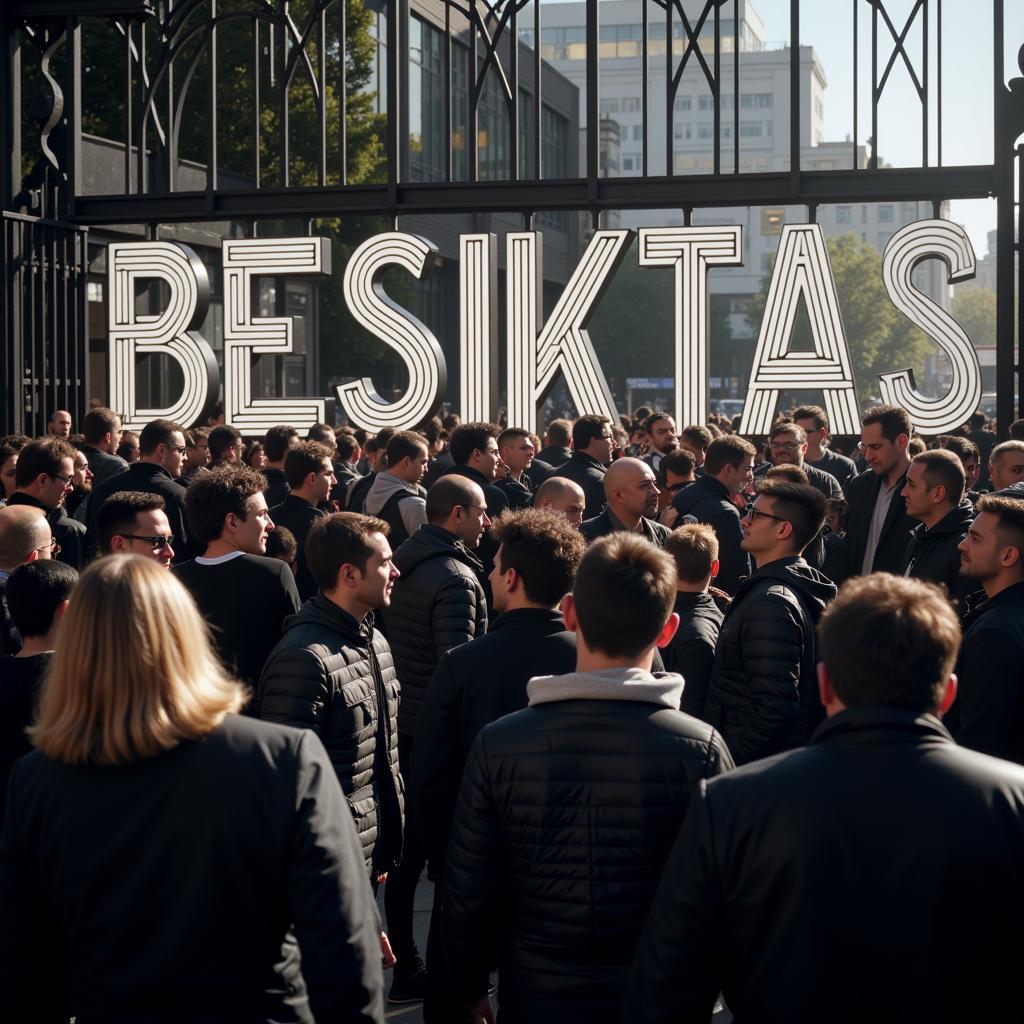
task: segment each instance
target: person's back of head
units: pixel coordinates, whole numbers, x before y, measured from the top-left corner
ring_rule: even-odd
[[[918,713],[934,713],[944,710],[953,697],[947,690],[961,638],[960,623],[947,595],[937,585],[881,572],[847,581],[819,621],[819,654],[832,691],[842,707],[879,705],[903,708]],[[830,713],[843,709],[823,700]]]
[[[783,526],[788,523],[790,527],[789,536],[780,540],[780,545],[792,554],[800,554],[817,535],[823,526],[826,515],[826,499],[814,486],[780,479],[763,479],[757,493],[772,500],[773,513]]]
[[[985,413],[981,410],[976,410],[971,416],[969,420],[969,424],[972,430],[977,430],[982,429],[985,427],[987,420]]]
[[[121,429],[121,421],[117,414],[107,407],[99,407],[88,410],[82,421],[82,432],[85,444],[95,447],[102,445],[116,445],[119,441],[118,433]]]
[[[135,532],[137,516],[141,513],[167,509],[163,496],[151,493],[132,491],[120,491],[110,495],[103,503],[97,515],[97,530],[101,551],[106,554],[112,553],[112,541],[115,536],[126,536]]]
[[[232,456],[240,460],[243,447],[242,435],[235,427],[221,424],[211,429],[207,438],[211,462],[233,461]]]
[[[467,478],[457,474],[448,474],[438,479],[428,490],[426,501],[426,514],[428,523],[443,526],[449,521],[456,507],[466,507],[474,504],[479,498],[479,487]]]
[[[714,438],[708,427],[703,425],[693,424],[684,427],[679,433],[680,444],[684,442],[695,451],[706,452]]]
[[[51,529],[42,509],[29,506],[17,505],[0,508],[0,570],[9,571],[24,563],[35,559],[40,555],[48,559],[51,539]]]
[[[880,405],[868,409],[862,417],[862,426],[867,427],[878,423],[883,438],[891,442],[896,442],[900,436],[906,436],[909,440],[913,435],[913,425],[909,412],[900,406],[890,405]]]
[[[184,507],[190,530],[199,541],[208,544],[220,538],[225,526],[225,519],[230,515],[244,521],[248,514],[247,501],[256,495],[262,493],[266,486],[266,480],[263,475],[241,463],[228,463],[199,471],[190,484],[184,498]]]
[[[269,463],[278,464],[284,459],[288,451],[298,441],[298,431],[290,425],[282,424],[270,427],[266,432],[263,439],[264,452]]]
[[[601,438],[605,434],[610,432],[609,421],[606,416],[587,414],[577,418],[572,427],[572,447],[574,451],[583,452],[596,440]]]
[[[610,658],[639,659],[653,648],[672,614],[676,595],[677,574],[673,557],[636,535],[620,531],[596,541],[588,548],[579,565],[572,592],[572,604],[576,622],[586,648]]]
[[[1024,418],[1013,421],[1010,425],[1008,431],[1008,435],[1009,439],[1024,441]]]
[[[944,498],[943,505],[955,509],[961,502],[965,491],[966,475],[960,459],[955,452],[939,448],[924,451],[915,455],[911,465],[921,465],[923,480],[930,492],[942,486]]]
[[[176,434],[184,434],[183,429],[173,421],[166,419],[154,419],[145,425],[139,435],[139,448],[143,459],[153,455],[161,445],[169,446],[173,444]]]
[[[797,465],[784,463],[779,465],[770,467],[765,471],[763,479],[767,480],[772,479],[777,479],[799,484],[807,485],[809,482],[808,474],[804,469]]]
[[[275,558],[286,563],[294,571],[296,567],[298,550],[297,540],[290,530],[282,526],[277,526],[268,533],[265,554],[269,558]]]
[[[546,444],[553,447],[568,448],[570,444],[572,435],[572,424],[570,420],[560,418],[551,421],[548,425],[545,435],[545,440]]]
[[[47,637],[52,630],[59,611],[68,599],[78,580],[78,572],[72,567],[56,560],[46,559],[23,563],[10,574],[5,589],[5,597],[11,619],[24,639]]]
[[[572,527],[564,515],[553,511],[530,508],[505,513],[493,526],[492,532],[500,547],[495,559],[495,574],[506,579],[513,571],[522,583],[526,599],[533,605],[549,608],[556,606],[571,589],[579,563],[585,550],[585,543],[579,531]]]
[[[703,468],[706,475],[717,478],[728,465],[736,469],[746,460],[756,456],[757,450],[749,441],[735,435],[728,435],[715,439],[708,444]]]
[[[336,440],[336,457],[341,462],[351,462],[356,453],[360,448],[359,442],[354,434],[342,432],[337,435]]]
[[[98,559],[82,575],[61,625],[60,640],[42,690],[37,721],[29,733],[34,745],[52,759],[71,764],[121,764],[152,757],[215,729],[229,712],[238,712],[244,701],[244,688],[227,678],[209,642],[208,630],[190,595],[175,577],[153,561],[139,556]]]
[[[664,543],[664,550],[671,555],[675,563],[679,587],[689,589],[697,588],[705,589],[715,572],[715,566],[718,560],[719,544],[713,528],[707,524],[691,523],[675,528]]]
[[[466,466],[472,458],[474,452],[486,452],[489,438],[497,438],[501,430],[494,424],[482,422],[472,422],[459,425],[451,434],[449,442],[449,452],[456,466]]]
[[[662,460],[660,467],[661,472],[667,477],[669,473],[684,479],[693,479],[696,467],[695,459],[691,452],[680,448],[667,454]]]
[[[386,459],[388,471],[393,472],[400,466],[404,459],[416,460],[429,451],[427,440],[419,433],[412,431],[397,431],[388,442],[386,450]],[[406,472],[405,476],[416,475]]]

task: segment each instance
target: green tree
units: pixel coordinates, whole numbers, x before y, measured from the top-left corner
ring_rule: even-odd
[[[926,335],[902,316],[891,303],[882,281],[882,257],[878,251],[852,233],[827,238],[827,247],[859,397],[863,403],[878,392],[878,374],[906,367],[920,369],[931,344]],[[747,320],[756,336],[760,328],[774,265],[762,279],[760,290],[753,298],[748,309]],[[801,301],[789,348],[799,351],[813,349],[812,336],[805,305]]]
[[[956,289],[952,305],[952,313],[975,346],[989,346],[995,344],[996,334],[996,294],[992,289],[971,287]]]

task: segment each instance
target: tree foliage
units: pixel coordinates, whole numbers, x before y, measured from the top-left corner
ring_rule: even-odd
[[[996,294],[992,289],[971,287],[956,289],[952,305],[952,314],[963,328],[975,346],[988,346],[996,344]]]
[[[859,397],[863,403],[878,393],[878,374],[908,367],[915,369],[919,379],[924,358],[933,346],[924,332],[914,326],[892,305],[883,283],[881,254],[854,234],[848,233],[827,239],[827,248]],[[761,280],[760,291],[752,298],[746,318],[755,335],[760,331],[774,264]],[[801,301],[789,347],[794,350],[813,351],[813,341],[805,304]]]

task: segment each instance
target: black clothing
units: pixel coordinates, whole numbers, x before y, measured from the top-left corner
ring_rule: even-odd
[[[165,502],[165,510],[173,537],[174,563],[183,562],[199,553],[191,542],[183,505],[186,488],[174,480],[166,469],[158,465],[141,461],[131,464],[125,472],[109,478],[100,485],[94,485],[89,501],[87,521],[88,531],[88,544],[98,551],[100,543],[97,524],[99,512],[108,497],[122,491],[135,491],[162,496]]]
[[[979,466],[980,474],[977,483],[978,490],[984,490],[990,486],[989,465],[992,450],[999,440],[993,431],[981,428],[969,431],[968,437],[979,448]]]
[[[548,609],[526,608],[502,612],[486,634],[442,655],[419,712],[413,765],[407,783],[409,789],[410,825],[421,828],[433,877],[440,881],[444,866],[450,830],[463,769],[473,741],[484,726],[527,705],[527,683],[535,676],[569,674],[576,664],[576,635],[566,630],[561,613]]]
[[[398,717],[398,730],[405,735],[415,736],[417,717],[439,660],[451,649],[482,635],[487,631],[487,607],[480,577],[482,568],[478,559],[454,534],[435,524],[425,524],[395,552],[394,562],[401,574],[393,588],[390,606],[383,612],[396,668],[402,684],[402,697]]]
[[[467,466],[453,466],[442,475],[461,475],[478,484],[483,490],[487,515],[492,520],[497,520],[509,506],[508,500],[504,492],[497,487],[493,481],[489,480],[479,471]],[[494,567],[494,560],[499,544],[487,528],[482,535],[475,553],[483,567],[483,577],[485,593],[490,601],[490,588],[486,578]]]
[[[362,514],[364,510],[365,500],[378,473],[374,472],[358,478],[353,481],[346,495],[344,510],[350,511]]]
[[[831,472],[818,468],[814,465],[805,461],[800,467],[806,474],[808,478],[808,483],[821,493],[827,499],[840,499],[844,496],[842,488],[838,480]],[[765,462],[754,469],[755,480],[761,479],[772,467],[772,462]]]
[[[270,509],[270,516],[275,526],[283,526],[292,532],[297,542],[295,581],[301,600],[306,601],[317,593],[317,584],[307,566],[305,555],[305,545],[311,525],[327,513],[302,498],[289,494],[282,503]]]
[[[528,478],[530,488],[532,493],[535,493],[537,489],[547,478],[553,474],[555,467],[539,458],[535,457],[529,466],[525,470],[523,475]]]
[[[966,499],[959,507],[953,509],[930,529],[926,529],[923,523],[919,523],[913,530],[903,558],[901,575],[941,584],[958,605],[966,595],[977,589],[977,583],[961,575],[958,545],[962,542],[969,530],[974,517],[974,509]]]
[[[820,718],[821,708],[817,692],[817,656],[815,630],[821,611],[836,595],[836,586],[797,555],[773,561],[757,571],[742,584],[723,618],[703,717],[721,732],[738,765],[804,744]]]
[[[263,492],[268,509],[272,509],[283,502],[291,492],[284,471],[276,468],[267,467],[261,471],[267,481],[267,485]]]
[[[535,459],[547,464],[556,470],[571,459],[573,453],[571,449],[558,446],[547,446],[537,453]]]
[[[1006,588],[994,597],[984,601],[966,616],[963,622],[964,636],[956,671],[959,683],[957,706],[959,713],[959,727],[956,734],[961,745],[998,757],[1024,764],[1024,582]]]
[[[723,619],[723,612],[708,593],[678,592],[673,610],[681,617],[678,629],[670,644],[661,651],[666,670],[680,674],[684,680],[681,710],[698,718],[703,717],[717,643]]]
[[[218,653],[229,673],[249,686],[254,696],[267,657],[281,638],[285,619],[299,610],[300,602],[293,575],[287,564],[280,560],[246,553],[240,553],[212,565],[193,560],[178,564],[172,571],[191,593],[201,613],[209,625]]]
[[[111,476],[115,476],[126,471],[129,465],[126,460],[115,454],[105,452],[87,444],[81,444],[80,449],[86,457],[89,468],[93,476],[93,487],[103,482]]]
[[[696,799],[669,858],[631,968],[626,999],[630,1024],[708,1022],[721,990],[735,1020],[775,1024],[860,1024],[870,1021],[940,1024],[1019,1019],[1020,922],[1024,913],[1024,770],[957,747],[936,718],[897,708],[861,705],[839,713],[818,729],[808,747],[739,769],[708,783]]]
[[[837,480],[844,495],[847,491],[848,485],[858,474],[857,468],[852,459],[824,447],[822,458],[813,461],[805,460],[805,465],[827,473]]]
[[[700,522],[712,525],[719,543],[719,573],[715,581],[715,585],[730,594],[734,594],[743,578],[750,575],[751,567],[749,556],[741,549],[742,533],[739,510],[735,505],[727,488],[714,477],[703,476],[676,494],[671,503],[681,516],[692,515]]]
[[[339,461],[334,463],[334,470],[336,481],[330,492],[330,500],[337,505],[338,510],[345,510],[348,489],[358,479],[362,476],[355,465],[350,462],[343,462]]]
[[[495,952],[499,968],[499,999],[503,1024],[619,1023],[621,987],[667,853],[701,781],[733,766],[727,749],[711,728],[679,711],[639,700],[571,699],[531,706],[484,727],[471,748],[458,800],[444,881],[443,926],[454,982],[466,1003],[482,996]]]
[[[52,655],[49,652],[22,658],[6,655],[0,657],[0,825],[3,820],[8,778],[15,761],[33,749],[24,731],[32,722],[41,681]]]
[[[6,598],[6,587],[9,573],[0,573],[0,655],[15,655],[21,648],[21,638],[11,618]]]
[[[80,571],[83,567],[86,560],[86,528],[84,524],[69,517],[62,505],[51,508],[27,493],[16,491],[6,500],[9,506],[24,505],[40,509],[44,512],[53,537],[61,547],[60,552],[54,555],[56,559]]]
[[[495,481],[494,486],[504,494],[509,508],[514,510],[524,508],[532,507],[533,501],[533,488],[530,480],[525,471],[522,475],[522,481],[517,481],[509,475]]]
[[[428,467],[423,479],[422,484],[428,490],[438,479],[454,466],[454,459],[447,450],[430,460]]]
[[[62,764],[34,751],[14,767],[0,856],[0,1020],[61,1024],[74,1015],[80,1024],[254,1024],[259,1021],[383,1022],[382,982],[376,913],[352,822],[320,742],[308,734],[230,715],[213,732],[150,758],[114,766]],[[298,1017],[285,1003],[289,991],[302,990],[303,977],[309,993]],[[291,924],[301,946],[301,977],[293,943],[281,950]]]
[[[883,485],[882,477],[871,470],[855,478],[849,486],[847,496],[849,510],[844,540],[846,552],[846,571],[841,579],[861,575],[871,524],[880,490]],[[905,473],[897,484],[887,513],[870,571],[899,574],[910,535],[919,522],[906,514],[905,499],[900,494],[907,480]]]
[[[625,531],[626,527],[615,516],[607,506],[601,514],[581,524],[580,530],[588,544],[598,539],[619,531]],[[640,526],[642,534],[645,539],[659,548],[663,546],[670,533],[669,529],[659,522],[641,516]]]
[[[361,624],[320,592],[285,622],[285,634],[268,658],[259,685],[259,713],[264,720],[310,728],[320,736],[351,807],[368,867],[385,872],[397,863],[401,849],[403,785],[398,765],[397,721],[400,687],[386,639],[373,628],[372,616]]]
[[[570,479],[582,488],[585,498],[584,519],[592,519],[602,512],[606,504],[604,488],[604,476],[608,468],[584,452],[572,452],[571,458],[556,468],[552,476]]]

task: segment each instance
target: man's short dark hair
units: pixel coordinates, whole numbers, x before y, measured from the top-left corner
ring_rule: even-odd
[[[338,512],[317,518],[310,529],[304,549],[307,567],[320,590],[325,591],[333,590],[337,582],[338,573],[343,565],[352,564],[361,572],[365,572],[367,561],[375,551],[369,541],[370,534],[379,533],[387,536],[390,528],[386,522],[378,518],[351,512]]]
[[[915,456],[911,462],[923,465],[924,481],[930,490],[941,484],[945,491],[946,499],[954,509],[959,505],[963,497],[966,479],[963,466],[958,456],[954,452],[941,449],[928,450]]]
[[[501,546],[497,559],[499,571],[503,573],[514,568],[522,579],[527,599],[550,608],[558,603],[572,588],[575,575],[586,546],[582,536],[568,521],[563,514],[547,510],[529,508],[505,513],[492,527],[492,534]]]
[[[980,429],[984,427],[988,419],[982,410],[977,410],[969,417],[969,424],[974,429]]]
[[[161,444],[168,445],[173,444],[173,435],[177,433],[184,434],[183,428],[175,422],[168,419],[155,419],[145,425],[139,435],[139,445],[140,453],[144,455],[152,455]]]
[[[208,436],[208,446],[211,460],[215,462],[222,460],[225,454],[229,449],[238,445],[242,441],[242,436],[239,430],[232,426],[221,424],[212,428]]]
[[[770,466],[765,472],[761,480],[783,480],[793,483],[805,485],[809,483],[808,473],[802,468],[794,464],[781,464],[777,466]]]
[[[336,439],[336,455],[339,460],[344,462],[350,460],[355,452],[360,446],[358,440],[353,434],[345,433],[339,433]]]
[[[573,592],[573,598],[580,629],[588,647],[612,657],[635,657],[652,645],[672,612],[675,603],[677,575],[674,561],[671,556],[639,536],[620,531],[594,542],[585,553],[577,571]]]
[[[1013,421],[1009,426],[1008,433],[1010,439],[1019,440],[1024,440],[1024,418]]]
[[[797,408],[792,415],[792,420],[797,421],[804,419],[811,419],[817,429],[830,429],[830,424],[828,416],[826,412],[821,406],[813,405],[806,405]]]
[[[4,435],[0,440],[0,466],[11,457],[20,453],[22,449],[32,441],[27,435],[18,434]]]
[[[679,580],[686,583],[695,584],[702,583],[711,573],[714,561],[718,558],[719,546],[717,536],[710,525],[695,523],[676,528],[665,541],[664,548],[674,559]]]
[[[1019,553],[1018,567],[1024,570],[1024,500],[1000,494],[987,494],[980,498],[976,507],[977,513],[987,512],[997,518],[996,531],[1002,544],[1016,548]]]
[[[386,451],[388,467],[395,466],[405,458],[415,458],[422,452],[429,450],[427,440],[420,434],[413,431],[398,431],[388,442]]]
[[[798,444],[803,444],[807,442],[806,433],[803,428],[791,420],[783,420],[774,424],[771,429],[768,440],[772,440],[778,436],[785,434],[793,436]]]
[[[508,446],[516,441],[525,438],[529,439],[531,435],[525,428],[519,427],[508,427],[500,432],[497,438],[498,447]]]
[[[696,464],[695,459],[691,452],[680,448],[669,453],[662,458],[659,468],[663,474],[672,473],[681,476],[689,476],[695,472]]]
[[[679,437],[702,451],[706,452],[714,438],[708,427],[696,424],[692,424],[684,427],[680,432]]]
[[[306,440],[315,441],[329,446],[333,446],[335,442],[335,429],[328,424],[319,422],[314,424],[307,430]]]
[[[1012,440],[1008,440],[995,445],[990,452],[989,461],[990,465],[993,463],[1003,454],[1010,451],[1024,452],[1024,441]],[[18,465],[20,465],[20,455]]]
[[[572,428],[572,446],[574,450],[581,451],[587,448],[595,439],[599,439],[610,426],[610,421],[606,416],[588,414],[579,417],[574,422]]]
[[[444,475],[431,486],[427,493],[425,510],[428,522],[437,525],[447,521],[455,507],[473,505],[477,499],[474,490],[475,484],[466,477],[453,473]]]
[[[40,474],[51,476],[60,473],[62,460],[74,458],[75,450],[69,442],[60,437],[44,437],[30,442],[20,450],[15,470],[15,487],[20,488],[30,485]]]
[[[801,553],[821,530],[826,514],[825,497],[814,486],[775,479],[764,479],[759,486],[759,493],[774,500],[774,513],[791,524],[794,550]]]
[[[956,455],[964,466],[972,459],[980,465],[980,450],[975,442],[968,438],[956,435],[942,435],[939,439],[939,444],[941,448],[951,452]]]
[[[567,448],[569,446],[572,436],[572,422],[566,419],[559,418],[551,421],[547,426],[546,435],[552,446]]]
[[[307,476],[311,473],[316,474],[323,469],[324,459],[331,463],[332,451],[324,445],[314,441],[301,441],[287,451],[284,463],[284,473],[289,487],[294,490],[302,486]]]
[[[281,558],[290,564],[296,559],[298,547],[297,541],[294,535],[288,528],[275,525],[274,529],[269,531],[266,536],[266,546],[265,553],[266,557]]]
[[[819,625],[819,652],[837,697],[845,706],[872,705],[895,706],[918,712],[934,712],[940,707],[957,654],[961,637],[959,622],[947,595],[935,584],[885,573],[876,573],[850,580],[841,589],[838,596],[823,613]]]
[[[134,531],[136,516],[141,512],[166,509],[165,499],[157,494],[134,491],[120,491],[112,494],[104,501],[97,515],[97,532],[99,536],[101,550],[105,553],[110,553],[112,537]]]
[[[488,438],[497,438],[501,429],[495,424],[483,422],[471,422],[462,424],[452,432],[449,442],[449,452],[455,464],[461,466],[467,464],[475,450],[486,451]]]
[[[68,599],[78,579],[78,572],[67,564],[51,559],[37,559],[18,566],[8,577],[4,594],[11,619],[23,638],[45,636],[51,629],[56,611],[62,602]]]
[[[184,436],[186,446],[194,449],[198,448],[200,441],[206,440],[208,444],[211,428],[204,426],[198,426],[185,431]]]
[[[105,407],[98,407],[89,410],[82,419],[81,428],[85,443],[90,445],[94,445],[103,441],[107,434],[116,434],[120,423],[120,417],[110,409]]]
[[[654,411],[642,421],[642,429],[646,434],[650,434],[655,424],[660,420],[667,420],[672,419],[672,415],[668,411]]]
[[[704,466],[705,475],[715,476],[723,470],[727,465],[736,468],[747,459],[756,456],[757,451],[751,443],[743,438],[735,435],[727,435],[710,441],[706,451]]]
[[[290,425],[282,424],[270,427],[266,432],[263,439],[263,448],[269,462],[278,462],[284,458],[293,441],[298,438],[298,431]]]
[[[268,484],[262,474],[239,462],[200,469],[195,475],[185,494],[184,507],[191,533],[204,543],[209,543],[221,537],[227,515],[232,514],[244,521],[247,517],[246,503],[251,497],[262,492]]]
[[[868,410],[862,418],[862,425],[866,426],[879,423],[884,438],[894,443],[901,434],[910,438],[913,434],[913,427],[909,412],[902,407],[891,405],[879,405]]]

